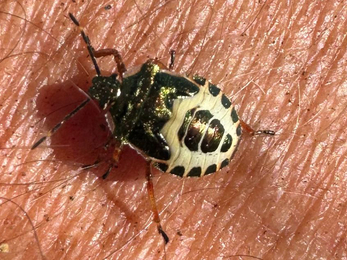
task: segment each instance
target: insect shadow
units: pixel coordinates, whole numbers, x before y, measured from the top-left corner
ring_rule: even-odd
[[[111,158],[114,147],[112,144],[112,133],[104,114],[93,101],[89,103],[69,120],[53,135],[49,139],[49,144],[43,144],[36,149],[50,149],[53,153],[49,156],[54,158],[54,160],[71,163],[82,166],[98,163],[92,167],[89,167],[80,173],[91,171],[97,176],[101,178],[109,166],[108,160]],[[40,126],[45,127],[38,130],[43,133],[50,129],[67,114],[85,99],[86,95],[83,91],[87,90],[91,85],[91,81],[82,73],[73,78],[58,84],[46,85],[39,90],[36,102],[37,114]],[[143,173],[136,170],[132,170],[135,160],[137,165],[143,161],[143,167],[145,167],[145,161],[141,159],[142,157],[129,147],[125,147],[120,159],[121,161],[115,170],[114,168],[108,180],[126,181],[139,178],[143,178]],[[66,173],[68,179],[69,173]]]

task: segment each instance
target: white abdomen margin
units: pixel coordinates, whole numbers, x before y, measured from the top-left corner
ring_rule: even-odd
[[[222,103],[223,92],[221,90],[217,96],[212,95],[209,90],[209,83],[206,79],[205,85],[200,87],[199,92],[191,98],[179,99],[174,100],[172,116],[168,122],[164,126],[160,132],[166,140],[170,148],[171,154],[171,158],[164,163],[168,165],[166,172],[171,172],[176,166],[184,167],[183,177],[187,176],[190,171],[194,168],[201,167],[201,176],[205,174],[206,169],[215,163],[217,172],[221,168],[222,164],[230,159],[237,147],[240,138],[237,134],[237,128],[241,121],[233,122],[231,114],[234,107],[231,105],[227,109]],[[208,123],[215,119],[219,120],[224,129],[223,141],[227,134],[231,134],[232,142],[230,147],[226,152],[221,152],[223,142],[219,142],[219,146],[214,152],[205,153],[201,151],[201,140],[197,151],[192,151],[181,141],[179,139],[178,133],[184,121],[187,111],[196,108],[195,113],[201,110],[208,110],[213,116]]]

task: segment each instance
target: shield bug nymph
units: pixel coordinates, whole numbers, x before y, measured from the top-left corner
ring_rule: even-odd
[[[153,166],[164,172],[168,172],[181,177],[199,177],[213,173],[228,165],[238,146],[243,129],[254,135],[264,134],[275,135],[274,131],[268,130],[254,130],[238,118],[237,112],[229,99],[218,87],[202,77],[198,76],[187,77],[171,71],[174,65],[175,52],[171,51],[171,61],[168,68],[158,60],[150,59],[140,66],[128,71],[119,52],[115,49],[107,49],[95,50],[92,46],[88,37],[74,16],[69,14],[70,18],[79,29],[95,68],[96,74],[88,91],[90,98],[86,99],[31,147],[33,149],[40,145],[45,139],[53,134],[68,120],[93,99],[97,102],[101,109],[107,111],[114,124],[113,136],[116,146],[113,161],[104,178],[118,162],[119,155],[124,145],[130,145],[147,160],[146,172],[147,188],[150,201],[159,232],[167,243],[169,239],[161,225],[155,200],[152,179],[152,170]],[[117,68],[118,75],[102,76],[96,58],[113,55]]]

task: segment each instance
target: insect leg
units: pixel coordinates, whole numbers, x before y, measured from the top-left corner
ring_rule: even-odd
[[[80,168],[82,169],[83,169],[83,170],[97,167],[101,162],[99,159],[97,160],[93,163],[92,164],[84,165]],[[108,168],[102,176],[103,179],[106,179],[109,175],[113,167],[114,169],[115,165],[111,164],[110,164]]]
[[[109,166],[105,172],[102,176],[103,179],[106,179],[109,175],[111,171],[113,168],[117,168],[119,160],[123,145],[120,141],[117,140],[112,137],[112,139],[109,139],[105,145],[104,143],[104,148],[107,149],[111,142],[113,144],[115,148],[114,149],[112,158],[106,161],[109,165]],[[83,165],[81,168],[84,169],[88,169],[96,167],[102,162],[105,162],[105,160],[98,158],[94,163],[90,164]]]
[[[242,128],[250,134],[253,135],[261,135],[263,134],[268,135],[275,135],[275,131],[271,130],[255,130],[250,126],[244,122],[245,121],[240,120],[240,124]]]
[[[156,204],[156,200],[155,199],[153,186],[152,177],[152,164],[149,160],[147,163],[146,170],[147,188],[148,194],[152,208],[152,211],[154,215],[153,221],[157,224],[157,228],[160,235],[161,234],[164,240],[164,241],[166,245],[169,241],[169,238],[162,228],[159,215]]]
[[[149,62],[153,64],[158,65],[160,69],[168,70],[172,70],[174,66],[175,57],[176,51],[174,50],[170,50],[170,61],[169,68],[162,62],[157,58],[153,59],[150,59],[146,62]]]
[[[176,51],[174,50],[170,50],[170,59],[169,70],[172,70],[174,66]]]
[[[119,160],[123,145],[121,142],[115,139],[113,139],[113,142],[115,142],[115,150],[114,148],[113,154],[109,167],[105,173],[103,174],[102,178],[105,179],[107,178],[110,173],[112,169],[113,168],[117,168]]]
[[[31,148],[31,150],[35,149],[37,147],[43,142],[47,139],[46,138],[51,136],[67,121],[71,118],[80,110],[90,101],[89,97],[88,99],[84,100],[81,104],[68,114],[58,123],[50,130],[48,131],[46,135],[39,139]]]
[[[117,70],[119,74],[121,79],[123,79],[123,74],[127,71],[125,65],[119,52],[115,49],[106,49],[94,50],[93,48],[93,53],[96,58],[108,56],[112,55],[117,65]]]

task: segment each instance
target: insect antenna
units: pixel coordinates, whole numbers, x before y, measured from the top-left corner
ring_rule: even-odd
[[[96,61],[95,55],[94,54],[94,50],[92,46],[91,45],[89,38],[85,33],[83,27],[81,26],[80,25],[77,19],[70,13],[69,12],[69,16],[70,18],[73,22],[79,29],[82,37],[87,46],[87,50],[88,50],[90,56],[95,68],[96,72],[96,73],[99,77],[101,74],[100,69]]]
[[[35,149],[37,147],[49,137],[53,135],[64,123],[72,117],[88,103],[91,99],[87,98],[81,104],[68,114],[58,123],[50,130],[48,131],[46,135],[39,139],[31,148],[31,150]]]

